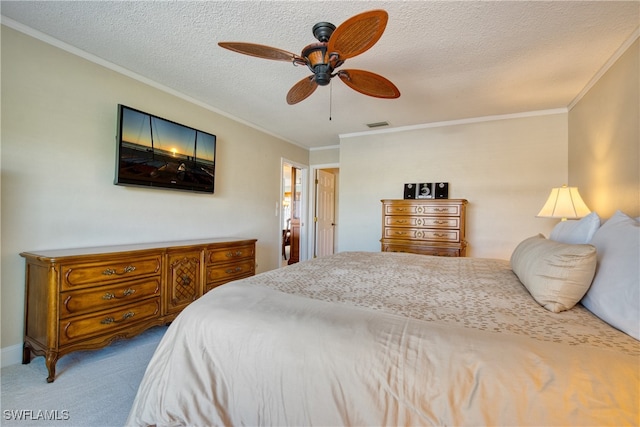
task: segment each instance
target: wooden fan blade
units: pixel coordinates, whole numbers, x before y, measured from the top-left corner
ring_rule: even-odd
[[[309,96],[317,89],[318,85],[314,79],[314,76],[312,75],[300,81],[293,86],[290,90],[287,95],[287,104],[292,105],[298,103],[305,99]]]
[[[338,73],[338,75],[343,82],[350,87],[358,92],[372,97],[392,99],[400,97],[400,92],[396,86],[387,79],[374,73],[362,70],[351,69],[349,70],[343,70]]]
[[[239,42],[219,42],[218,45],[226,49],[243,54],[265,59],[285,61],[292,62],[292,61],[301,60],[304,62],[304,58],[300,57],[299,55],[276,48],[259,44]]]
[[[342,60],[361,54],[373,46],[379,39],[382,35],[386,27],[388,16],[387,12],[383,10],[373,10],[353,16],[335,29],[328,42],[328,53],[339,53],[339,59]]]

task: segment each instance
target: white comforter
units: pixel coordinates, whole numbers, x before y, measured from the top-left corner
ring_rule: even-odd
[[[550,313],[537,305],[511,271],[507,261],[383,253],[344,253],[287,267],[219,287],[189,306],[170,326],[148,367],[129,416],[127,425],[422,425],[638,425],[640,421],[640,342],[612,328],[579,306],[564,313]]]

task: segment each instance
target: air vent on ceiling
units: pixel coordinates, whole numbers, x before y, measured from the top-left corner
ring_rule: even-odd
[[[377,128],[382,127],[389,126],[389,123],[385,121],[381,121],[383,122],[379,122],[366,124],[367,127],[372,128]]]

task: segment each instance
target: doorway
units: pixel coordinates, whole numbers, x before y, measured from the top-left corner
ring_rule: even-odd
[[[338,197],[339,167],[331,165],[322,166],[314,168],[314,181],[313,192],[314,196],[313,219],[312,253],[314,257],[327,256],[337,251],[336,246],[338,229],[336,220],[338,209]]]
[[[281,249],[280,266],[292,264],[296,263],[307,258],[305,231],[306,230],[304,218],[307,211],[306,205],[307,203],[306,190],[308,169],[305,166],[282,159],[281,191],[282,197],[281,204],[280,225],[279,229],[281,232]]]

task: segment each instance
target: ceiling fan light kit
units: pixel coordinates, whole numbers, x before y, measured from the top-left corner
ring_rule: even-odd
[[[307,60],[306,64],[314,74],[314,78],[316,83],[321,86],[324,86],[329,84],[332,77],[332,73],[337,63],[335,55],[329,55],[327,48],[327,43],[322,42],[320,43],[315,43],[306,47],[302,52],[302,56]]]
[[[381,37],[386,27],[388,16],[385,10],[373,10],[353,16],[336,28],[333,24],[326,22],[316,23],[311,30],[318,41],[305,47],[300,56],[280,49],[258,44],[241,42],[218,42],[219,46],[246,55],[267,59],[291,62],[295,65],[306,65],[313,74],[301,80],[292,87],[286,97],[288,104],[292,105],[302,101],[312,94],[318,86],[328,85],[333,77],[337,76],[348,86],[358,92],[372,97],[392,99],[400,96],[399,90],[391,81],[377,74],[363,70],[346,70],[334,71],[349,58],[356,56],[370,49]]]

